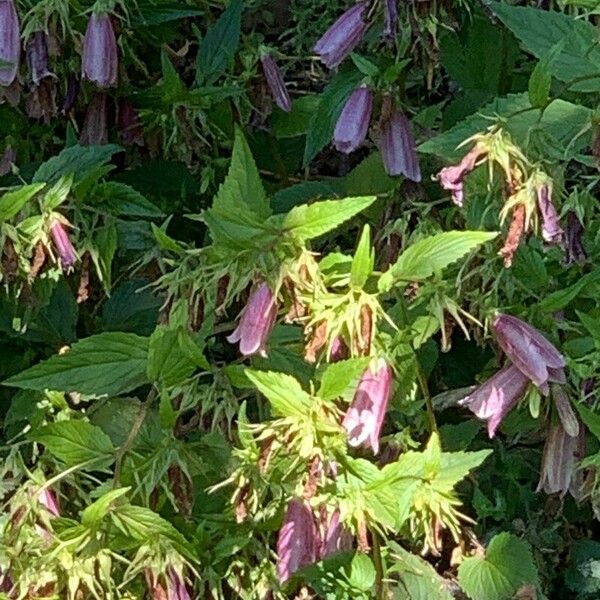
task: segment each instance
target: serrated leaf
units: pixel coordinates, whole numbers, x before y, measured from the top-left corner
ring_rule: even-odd
[[[582,420],[585,424],[591,433],[600,441],[600,416],[582,403],[576,403],[575,406]]]
[[[94,247],[91,252],[92,259],[95,265],[98,276],[103,285],[106,292],[110,291],[112,284],[112,262],[117,249],[118,241],[118,236],[116,224],[112,221],[108,221],[105,225],[96,230],[94,236]]]
[[[0,221],[4,221],[9,220],[16,216],[19,212],[40,190],[44,188],[45,183],[38,183],[36,184],[26,185],[16,189],[5,192],[0,198]]]
[[[320,387],[317,395],[324,400],[333,400],[337,398],[341,398],[350,399],[354,392],[361,376],[369,364],[370,358],[366,357],[346,360],[328,364],[322,375]]]
[[[158,207],[148,200],[142,194],[132,187],[123,183],[113,181],[102,183],[97,186],[95,192],[96,196],[104,200],[113,211],[117,215],[129,216],[143,218],[157,218],[164,217],[164,214]]]
[[[434,235],[420,240],[412,244],[401,254],[399,258],[381,277],[379,283],[379,291],[389,291],[395,281],[407,282],[412,281],[421,281],[442,270],[449,265],[458,260],[482,244],[497,237],[497,232],[471,231],[450,231]]]
[[[158,327],[150,338],[148,356],[147,373],[150,380],[159,382],[168,387],[184,382],[196,370],[197,364],[184,345],[183,339],[188,333],[183,331],[166,327]]]
[[[551,76],[547,60],[539,60],[530,76],[528,84],[528,90],[529,100],[532,106],[539,108],[543,107],[548,104],[551,84]]]
[[[106,468],[115,460],[115,450],[110,439],[100,428],[82,420],[71,420],[51,423],[31,432],[29,436],[31,440],[43,444],[47,451],[63,462],[69,467],[88,462],[92,462],[89,468],[97,469]]]
[[[370,228],[368,224],[364,226],[351,266],[350,281],[351,286],[360,289],[364,286],[371,275],[373,271],[375,258],[374,251],[371,247],[371,243]]]
[[[46,389],[68,392],[78,392],[91,395],[118,395],[134,389],[148,382],[146,374],[146,366],[148,355],[148,339],[129,333],[109,332],[92,336],[76,343],[64,354],[54,356],[6,380],[3,385],[42,391]]]
[[[126,494],[130,489],[130,487],[125,487],[108,491],[84,509],[81,514],[81,523],[87,527],[93,527],[99,524],[109,512],[114,502],[119,498]]]
[[[275,413],[281,416],[303,418],[305,418],[312,404],[310,395],[302,389],[299,382],[292,376],[282,373],[271,371],[259,371],[251,369],[246,369],[245,373],[247,377],[252,383],[269,401]]]
[[[120,146],[112,144],[95,146],[81,146],[77,145],[69,147],[63,150],[56,156],[51,158],[39,167],[33,177],[32,182],[37,183],[43,182],[48,183],[53,183],[61,177],[73,174],[75,183],[80,181],[86,177],[90,172],[109,161],[112,156],[117,152],[121,150]]]
[[[225,70],[235,53],[239,44],[243,4],[242,0],[232,0],[229,5],[213,26],[209,28],[205,36],[200,42],[198,52],[196,64],[196,84],[213,83]]]
[[[296,206],[288,213],[283,222],[283,229],[302,240],[309,240],[320,236],[334,229],[355,216],[368,207],[376,200],[375,196],[345,198],[340,200],[326,200],[307,205]]]
[[[530,546],[524,541],[509,533],[502,533],[495,536],[491,541],[486,550],[485,557],[475,556],[465,559],[458,569],[458,581],[464,592],[473,600],[510,600],[520,587],[526,584],[538,584],[538,576]]]
[[[361,552],[357,552],[352,559],[349,580],[350,583],[353,587],[365,592],[370,591],[374,584],[375,584],[376,574],[375,568],[370,558],[365,554]]]

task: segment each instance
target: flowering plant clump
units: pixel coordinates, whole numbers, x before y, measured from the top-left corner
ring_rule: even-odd
[[[476,1],[214,2],[0,0],[0,599],[213,600],[436,600],[595,599],[599,592],[597,521],[600,517],[600,306],[600,153],[597,12],[593,2]]]

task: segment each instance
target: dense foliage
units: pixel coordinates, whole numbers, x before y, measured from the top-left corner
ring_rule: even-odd
[[[0,597],[10,599],[243,599],[292,598],[432,600],[591,599],[600,597],[600,541],[593,540],[600,512],[600,416],[595,385],[600,377],[600,212],[596,198],[599,179],[600,3],[593,0],[503,1],[454,0],[246,1],[0,0],[0,418],[1,426]]]

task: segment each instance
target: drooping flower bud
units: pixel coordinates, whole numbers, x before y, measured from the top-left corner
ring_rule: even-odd
[[[260,58],[263,71],[273,99],[279,108],[286,112],[290,112],[293,105],[281,72],[273,57],[269,53],[264,53]]]
[[[115,33],[110,16],[106,13],[92,13],[88,22],[83,45],[82,68],[82,75],[102,88],[106,88],[116,85],[118,66],[118,54]]]
[[[231,343],[239,343],[240,352],[246,357],[257,353],[266,358],[266,342],[275,323],[277,312],[277,306],[275,297],[267,283],[262,282],[252,293],[246,305],[240,314],[238,326],[227,339]]]
[[[55,76],[49,70],[49,61],[48,54],[47,37],[44,31],[39,30],[33,33],[27,43],[26,52],[26,56],[30,80],[36,88],[44,78]]]
[[[347,359],[349,356],[349,349],[342,338],[340,336],[336,336],[331,343],[331,347],[329,353],[329,362],[338,362]]]
[[[333,139],[336,149],[343,153],[348,154],[357,149],[365,139],[368,131],[372,108],[372,104],[373,100],[372,93],[366,85],[361,85],[353,91],[343,108],[335,127]]]
[[[480,419],[487,421],[488,435],[493,438],[499,426],[504,418],[523,396],[530,382],[527,376],[514,366],[510,364],[499,371],[476,389],[468,396],[458,403],[466,406]]]
[[[367,24],[364,19],[365,19],[367,8],[367,2],[360,2],[342,14],[316,43],[314,50],[320,57],[322,61],[328,68],[332,69],[338,66],[352,51],[359,43],[367,28]]]
[[[382,359],[376,359],[363,374],[360,380],[352,402],[345,415],[342,424],[348,434],[348,442],[350,446],[356,447],[364,444],[371,447],[376,455],[379,450],[379,437],[392,389],[393,374],[390,366]]]
[[[60,516],[60,511],[58,503],[58,498],[56,494],[53,490],[48,488],[44,488],[38,495],[38,499],[40,503],[48,512],[48,513],[54,517]]]
[[[75,104],[79,93],[80,87],[80,82],[77,76],[73,74],[70,74],[67,80],[67,87],[61,111],[61,114],[66,115],[71,111]]]
[[[109,135],[108,130],[108,97],[104,92],[95,94],[88,106],[79,140],[81,145],[100,145],[107,144]]]
[[[558,214],[551,198],[552,189],[551,185],[543,184],[537,188],[537,197],[538,207],[542,223],[542,237],[547,243],[554,244],[560,244],[563,237],[563,231],[560,225]]]
[[[464,201],[464,180],[467,174],[471,173],[475,168],[486,160],[488,152],[487,146],[477,143],[463,158],[459,164],[443,168],[436,176],[436,178],[444,189],[451,191],[453,202],[458,206],[462,206]]]
[[[393,42],[397,36],[398,22],[398,15],[397,0],[384,0],[384,21],[383,38],[389,42]]]
[[[10,65],[4,67],[0,67],[0,85],[5,87],[10,86],[15,79],[18,71],[20,54],[20,32],[19,21],[14,2],[13,0],[0,0],[0,61],[10,63]]]
[[[72,270],[77,258],[75,250],[67,232],[62,224],[58,221],[54,221],[50,228],[50,232],[53,240],[54,245],[58,254],[62,270],[68,273]]]
[[[583,238],[584,228],[582,223],[575,212],[571,211],[567,215],[567,221],[565,233],[565,257],[564,264],[567,266],[577,263],[583,263],[587,258],[587,254],[583,245]]]
[[[167,600],[191,600],[191,597],[186,587],[181,568],[177,568],[170,564],[167,568]]]
[[[306,503],[300,500],[292,499],[289,503],[278,537],[277,548],[277,571],[280,582],[284,583],[292,575],[301,568],[316,561],[319,542],[316,526],[312,511]]]
[[[421,182],[421,175],[414,137],[408,120],[403,112],[395,109],[390,116],[382,124],[379,145],[386,173],[392,176],[402,175],[415,182]]]
[[[492,327],[497,341],[512,363],[538,387],[543,394],[547,395],[549,391],[549,382],[565,383],[564,368],[566,364],[565,359],[555,347],[536,329],[527,323],[513,316],[501,314],[495,318]]]
[[[125,98],[120,98],[118,108],[118,125],[121,138],[124,144],[130,145],[144,146],[143,128],[135,108],[129,99]]]

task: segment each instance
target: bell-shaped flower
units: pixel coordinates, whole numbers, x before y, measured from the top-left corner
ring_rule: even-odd
[[[379,437],[392,390],[393,374],[391,367],[382,359],[377,359],[371,363],[360,379],[356,392],[343,420],[342,424],[348,435],[348,443],[355,448],[361,445],[370,446],[376,455],[379,450]]]
[[[340,511],[337,509],[330,513],[325,508],[324,512],[320,538],[320,545],[318,553],[318,559],[323,559],[333,554],[340,552],[347,551],[352,549],[352,535],[348,529],[343,524],[340,519]]]
[[[384,0],[384,21],[383,38],[389,42],[393,42],[397,36],[398,30],[398,13],[397,0]]]
[[[342,14],[316,43],[314,50],[320,57],[322,61],[328,68],[332,69],[338,66],[352,51],[360,42],[367,28],[367,24],[365,21],[367,10],[367,2],[360,2]]]
[[[46,510],[51,516],[56,517],[60,517],[60,510],[58,502],[58,498],[56,494],[52,489],[48,488],[44,488],[38,495],[38,501]]]
[[[44,31],[38,30],[32,34],[27,43],[26,50],[26,57],[30,80],[36,88],[46,77],[56,77],[49,70],[49,62],[47,40],[47,36]]]
[[[61,268],[66,272],[70,272],[77,259],[77,255],[75,249],[65,228],[61,222],[57,220],[55,220],[50,227],[50,233],[60,261]]]
[[[82,75],[102,88],[106,88],[116,85],[118,66],[118,53],[115,33],[110,16],[106,13],[97,13],[93,12],[89,19],[83,45],[82,68]]]
[[[264,53],[260,59],[264,74],[273,99],[279,108],[286,112],[290,112],[293,105],[281,72],[273,57],[269,53]]]
[[[290,576],[303,567],[316,561],[319,544],[318,534],[312,510],[303,500],[293,499],[289,502],[279,534],[277,544],[277,572],[280,582],[283,583],[288,580]]]
[[[335,147],[341,152],[348,154],[355,150],[362,144],[366,137],[368,130],[372,110],[373,98],[371,90],[365,85],[361,85],[353,91],[345,104],[336,124],[334,131],[333,139]]]
[[[567,220],[565,232],[565,257],[564,264],[567,266],[577,263],[583,263],[587,258],[587,254],[583,244],[584,226],[575,212],[571,211],[567,214]]]
[[[552,187],[551,182],[544,182],[537,186],[537,203],[542,225],[542,236],[545,241],[550,244],[560,244],[563,238],[563,231],[560,225],[558,214],[551,198],[552,192]]]
[[[167,600],[191,600],[191,597],[187,588],[181,569],[170,564],[167,568]]]
[[[0,67],[0,85],[5,87],[10,86],[15,79],[19,68],[20,48],[20,32],[19,21],[14,2],[13,0],[0,0],[0,62],[10,63],[6,66]]]
[[[513,316],[501,314],[495,318],[492,327],[497,341],[512,363],[538,387],[543,394],[547,395],[549,391],[549,382],[565,383],[564,368],[566,364],[564,357],[539,331],[527,323]]]
[[[385,119],[381,125],[381,130],[379,142],[379,146],[384,166],[387,174],[393,176],[403,175],[414,182],[421,182],[421,174],[414,137],[412,133],[409,121],[403,112],[399,110],[394,110],[389,117]]]
[[[277,313],[276,298],[267,283],[261,282],[252,293],[246,305],[240,314],[238,326],[227,339],[231,343],[239,343],[240,352],[246,357],[257,353],[266,358],[266,344],[270,333],[275,324]]]
[[[527,376],[514,366],[510,365],[502,369],[477,388],[468,396],[460,401],[460,405],[466,405],[478,418],[487,421],[488,437],[493,438],[499,426],[504,418],[523,396],[530,382]]]

